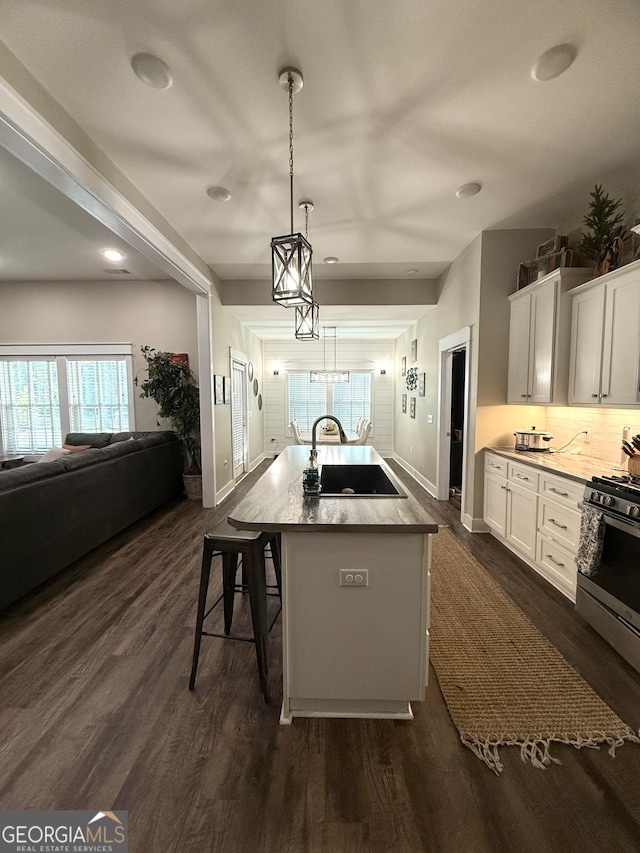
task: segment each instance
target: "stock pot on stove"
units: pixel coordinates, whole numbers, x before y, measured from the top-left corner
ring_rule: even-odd
[[[515,449],[519,451],[539,451],[537,452],[549,451],[549,443],[553,437],[552,433],[543,430],[539,430],[533,425],[529,430],[520,430],[513,432],[516,438]]]

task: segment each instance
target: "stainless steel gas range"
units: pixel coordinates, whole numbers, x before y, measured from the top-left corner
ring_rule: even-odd
[[[593,477],[586,487],[583,502],[601,514],[602,553],[599,559],[587,575],[579,570],[577,581],[576,610],[640,673],[640,477],[623,476]]]

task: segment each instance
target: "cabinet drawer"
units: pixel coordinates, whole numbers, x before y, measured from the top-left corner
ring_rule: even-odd
[[[573,555],[563,547],[541,535],[537,536],[537,550],[536,561],[544,574],[562,589],[569,590],[574,597],[577,583],[577,566]]]
[[[498,475],[505,477],[507,476],[507,462],[506,458],[498,456],[494,454],[486,453],[485,456],[485,472],[488,473]]]
[[[561,505],[542,496],[539,501],[538,514],[538,530],[549,537],[555,542],[562,545],[574,553],[577,549],[580,531],[581,515],[579,511]]]
[[[508,462],[508,479],[526,488],[536,491],[538,490],[538,482],[539,474],[532,467],[512,462]]]
[[[540,475],[540,485],[539,492],[541,496],[549,498],[563,505],[577,510],[583,498],[584,490],[584,484],[567,478],[559,477],[544,473]]]

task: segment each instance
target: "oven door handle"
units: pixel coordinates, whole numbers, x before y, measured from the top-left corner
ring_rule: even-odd
[[[633,520],[629,519],[625,521],[604,513],[604,517],[605,523],[629,535],[640,538],[640,525]]]

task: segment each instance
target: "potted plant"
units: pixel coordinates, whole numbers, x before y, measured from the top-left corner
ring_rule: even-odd
[[[169,420],[174,431],[183,444],[186,454],[186,469],[183,475],[187,497],[193,500],[202,500],[202,484],[199,452],[200,448],[200,423],[199,390],[193,373],[185,361],[176,358],[170,353],[156,350],[149,346],[141,346],[141,352],[147,364],[148,377],[141,381],[136,376],[135,383],[141,389],[140,398],[151,398],[159,405],[157,425],[160,426],[160,417]]]
[[[590,211],[583,219],[584,225],[592,232],[582,235],[580,249],[585,258],[595,261],[595,276],[600,275],[615,267],[624,229],[621,224],[624,218],[623,213],[618,211],[621,204],[621,199],[615,201],[603,192],[602,186],[596,184],[594,190],[591,194]]]

